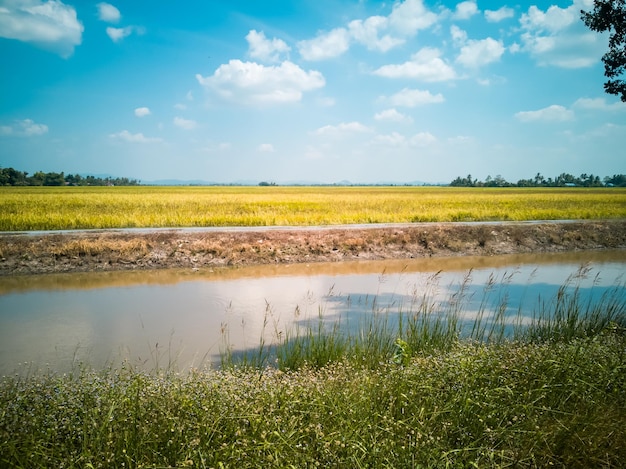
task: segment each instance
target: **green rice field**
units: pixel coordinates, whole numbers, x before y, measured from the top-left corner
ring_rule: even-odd
[[[626,217],[626,189],[618,188],[462,188],[440,187],[247,187],[238,186],[216,187],[171,187],[140,186],[136,187],[0,187],[0,231],[127,228],[132,227],[291,226],[350,224],[427,222],[552,220],[559,219],[613,219]]]

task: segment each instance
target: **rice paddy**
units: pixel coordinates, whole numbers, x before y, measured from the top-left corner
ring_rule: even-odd
[[[0,231],[12,231],[146,227],[300,226],[317,225],[429,222],[554,220],[559,219],[613,219],[626,217],[626,188],[503,188],[398,187],[171,187],[140,186],[136,187],[0,187]]]

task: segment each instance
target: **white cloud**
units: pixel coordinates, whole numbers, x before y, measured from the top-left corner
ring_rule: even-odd
[[[488,86],[492,84],[493,82],[491,79],[487,78],[477,78],[476,81],[479,85],[484,86]]]
[[[370,50],[385,52],[406,42],[405,38],[413,36],[420,30],[428,28],[435,24],[438,20],[438,16],[425,7],[422,0],[405,0],[395,4],[389,16],[374,15],[364,19],[356,19],[348,22],[346,27],[339,27],[332,30],[319,32],[315,38],[298,42],[297,46],[301,56],[305,60],[322,60],[338,57],[347,51],[353,42],[363,45]]]
[[[108,3],[102,2],[95,5],[97,6],[99,19],[106,22],[115,23],[119,22],[121,15],[119,10],[114,6]]]
[[[441,93],[434,95],[427,90],[405,88],[397,93],[389,97],[388,100],[391,104],[395,106],[413,107],[428,104],[440,103],[446,101]]]
[[[262,143],[264,144],[260,144],[257,149],[259,152],[270,153],[275,151],[274,147],[272,144],[266,143]]]
[[[197,122],[193,120],[186,119],[177,116],[173,120],[174,125],[185,130],[192,130],[196,128],[197,126]]]
[[[394,108],[390,108],[379,113],[375,114],[374,119],[380,121],[403,122],[409,123],[413,121],[411,117],[406,115],[399,112]]]
[[[618,101],[612,104],[608,104],[605,98],[597,98],[593,99],[589,98],[579,98],[572,106],[582,109],[590,110],[607,111],[626,111],[626,103]]]
[[[436,137],[429,132],[419,132],[410,139],[410,144],[417,146],[426,146],[434,144],[437,140]]]
[[[389,23],[392,28],[402,34],[409,36],[413,35],[420,30],[429,28],[438,21],[438,16],[426,8],[422,0],[406,0],[393,6],[392,12],[389,16]]]
[[[574,0],[571,6],[563,8],[553,5],[544,11],[535,6],[531,6],[527,13],[523,14],[520,20],[523,32],[521,36],[523,45],[522,49],[535,58],[540,65],[550,65],[565,68],[579,68],[591,66],[599,61],[606,48],[608,40],[606,36],[589,31],[580,19],[580,9],[591,9],[594,3],[589,0]]]
[[[473,68],[486,65],[499,60],[505,51],[505,48],[502,41],[497,41],[490,37],[482,40],[470,40],[462,47],[459,55],[456,60],[456,61],[469,68]]]
[[[606,123],[598,127],[589,129],[582,134],[574,135],[572,136],[576,139],[584,140],[589,139],[605,139],[613,137],[619,137],[623,138],[624,135],[626,135],[626,126],[612,123]]]
[[[270,40],[266,38],[264,32],[258,32],[255,30],[251,30],[246,37],[246,39],[249,45],[249,55],[253,58],[269,62],[279,62],[281,54],[288,53],[291,49],[284,41],[276,38]]]
[[[505,51],[505,48],[502,42],[489,37],[481,40],[468,40],[467,33],[455,25],[451,25],[450,32],[454,44],[458,47],[460,47],[460,51],[459,55],[456,59],[457,62],[469,68],[473,68],[485,65],[495,61],[499,60]]]
[[[180,110],[186,110],[188,106],[182,103],[176,103],[174,106],[175,109]]]
[[[350,122],[348,123],[341,123],[335,126],[329,125],[324,126],[314,131],[312,135],[323,136],[331,136],[336,137],[349,134],[370,132],[371,130],[366,126],[358,122]]]
[[[560,105],[552,105],[542,109],[534,111],[525,111],[516,113],[514,117],[523,122],[541,121],[558,122],[568,121],[574,119],[574,112]]]
[[[131,35],[134,30],[134,26],[127,26],[123,28],[107,27],[106,32],[113,42],[118,42]]]
[[[341,55],[349,49],[349,35],[347,30],[343,28],[337,28],[329,32],[320,33],[313,39],[301,41],[297,43],[298,50],[304,60],[313,61],[322,60],[336,57]]]
[[[39,0],[22,0],[16,1],[4,2],[4,6],[0,7],[0,37],[22,41],[53,52],[67,58],[73,54],[74,47],[81,44],[84,27],[77,17],[76,10],[71,6],[66,5],[58,0],[43,1]]]
[[[336,103],[335,99],[330,97],[322,97],[317,100],[318,105],[322,106],[323,107],[331,107],[335,105]]]
[[[135,115],[138,117],[144,117],[150,115],[151,113],[150,109],[147,107],[139,107],[134,110]]]
[[[143,133],[131,134],[128,130],[123,130],[123,131],[109,135],[109,137],[113,139],[120,140],[132,143],[157,143],[162,142],[162,138],[156,138],[144,137]]]
[[[554,32],[558,32],[566,28],[575,22],[579,21],[579,7],[575,7],[575,2],[567,8],[561,8],[555,5],[550,6],[545,12],[534,5],[530,6],[528,12],[522,15],[520,22],[526,29]]]
[[[30,119],[26,119],[14,121],[12,125],[4,126],[0,126],[0,135],[27,137],[33,136],[42,135],[48,132],[48,126],[44,124],[38,124]]]
[[[286,61],[277,66],[266,66],[253,62],[243,62],[239,60],[230,60],[228,64],[221,65],[212,76],[204,77],[199,74],[195,76],[201,85],[214,90],[225,99],[236,100],[249,104],[264,104],[294,102],[301,100],[303,92],[323,87],[326,83],[323,75],[317,71],[305,71],[290,61]]]
[[[466,31],[462,30],[462,29],[455,25],[451,25],[450,31],[454,44],[460,47],[466,43],[468,38],[467,35]]]
[[[397,132],[393,132],[390,134],[385,134],[387,135],[379,134],[373,139],[371,143],[389,146],[399,146],[404,145],[406,141],[405,137]]]
[[[487,21],[490,22],[499,22],[505,19],[512,18],[514,15],[514,9],[504,6],[496,10],[485,10],[484,14]]]
[[[375,50],[385,52],[405,42],[403,39],[393,37],[387,34],[379,38],[379,34],[387,28],[389,23],[388,18],[380,16],[372,16],[364,20],[353,20],[348,25],[348,29],[352,38],[359,43],[364,45],[370,50]]]
[[[464,1],[456,5],[455,11],[453,15],[453,19],[461,20],[465,20],[469,19],[473,16],[478,13],[478,9],[475,1]]]
[[[203,147],[199,148],[200,151],[212,153],[215,152],[221,152],[228,151],[231,147],[231,143],[229,142],[221,142],[217,144],[210,142],[208,144]]]
[[[460,135],[458,136],[452,137],[448,139],[448,142],[453,145],[466,145],[472,143],[474,140],[474,138],[469,136]]]
[[[430,82],[451,80],[457,77],[453,68],[448,65],[441,57],[441,53],[438,49],[430,48],[423,48],[411,57],[411,60],[401,64],[395,64],[385,65],[372,72],[376,75],[391,78],[410,78]]]

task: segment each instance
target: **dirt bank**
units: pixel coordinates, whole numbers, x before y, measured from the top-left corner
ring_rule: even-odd
[[[0,234],[0,276],[57,272],[102,271],[173,268],[198,268],[214,266],[333,261],[364,259],[391,259],[444,256],[480,255],[626,248],[626,220],[603,221],[472,224],[417,224],[388,227],[371,226],[288,229],[264,229],[192,231],[185,230],[73,232],[37,234]]]

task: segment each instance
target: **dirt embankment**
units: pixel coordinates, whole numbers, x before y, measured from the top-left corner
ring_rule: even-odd
[[[334,261],[365,259],[395,259],[443,256],[488,255],[534,252],[550,252],[595,249],[613,249],[626,248],[626,220],[604,221],[465,224],[419,224],[379,227],[375,225],[364,227],[331,227],[323,228],[189,231],[183,230],[134,232],[124,231],[107,231],[53,234],[6,234],[0,236],[0,275],[38,274],[55,272],[104,271],[170,268],[199,268],[215,266]]]

